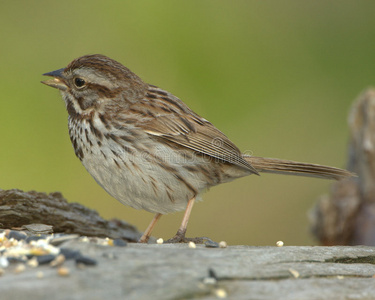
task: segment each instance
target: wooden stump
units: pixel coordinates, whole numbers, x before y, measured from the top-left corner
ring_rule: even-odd
[[[64,263],[69,270],[69,275],[62,277],[55,268],[49,266],[27,267],[23,273],[14,274],[14,267],[9,267],[0,279],[0,291],[1,299],[35,300],[44,299],[216,299],[224,298],[231,299],[304,299],[375,299],[375,249],[371,247],[264,247],[234,246],[226,248],[207,248],[198,244],[196,249],[192,249],[186,244],[129,244],[125,247],[109,247],[75,241],[71,241],[63,246],[75,249],[97,260],[98,265],[82,268],[75,266],[71,260]]]
[[[355,173],[359,176],[339,181],[333,184],[330,195],[321,197],[311,214],[312,231],[322,245],[375,245],[375,89],[369,89],[362,94],[358,98],[354,103],[350,112],[348,121],[350,133],[348,164],[347,162],[348,170]]]

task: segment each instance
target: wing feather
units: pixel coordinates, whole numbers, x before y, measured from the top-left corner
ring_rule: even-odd
[[[167,92],[152,86],[149,90],[147,102],[143,102],[138,108],[147,104],[151,105],[154,112],[157,107],[159,109],[159,113],[144,119],[142,126],[147,133],[153,136],[157,136],[202,154],[204,154],[216,159],[236,165],[248,169],[253,173],[258,174],[257,170],[247,161],[243,157],[240,151],[228,138],[225,134],[224,134],[208,121],[202,118],[189,109],[180,99]],[[172,102],[177,103],[171,107]]]

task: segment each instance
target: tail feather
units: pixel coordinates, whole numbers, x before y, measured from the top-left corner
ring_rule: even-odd
[[[271,173],[275,173],[287,175],[292,175],[323,178],[330,179],[339,180],[343,178],[352,177],[357,175],[346,170],[341,169],[333,167],[315,164],[297,162],[293,161],[270,158],[257,157],[253,156],[244,156],[244,159],[248,162],[259,172]]]

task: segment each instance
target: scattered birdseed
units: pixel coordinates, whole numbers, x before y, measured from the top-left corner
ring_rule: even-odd
[[[6,231],[2,231],[1,233],[0,231],[0,242],[3,242],[5,238],[6,233],[4,232]]]
[[[2,268],[0,268],[0,276],[2,276],[5,272],[6,271]]]
[[[45,255],[36,256],[37,261],[39,265],[46,264],[50,263],[51,262],[55,259],[55,255],[49,254]]]
[[[26,267],[24,264],[19,264],[15,267],[14,271],[16,274],[21,273],[25,271]]]
[[[50,244],[56,246],[57,246],[67,241],[73,240],[74,239],[78,239],[79,237],[79,235],[77,234],[59,234],[61,235],[57,235],[50,240]]]
[[[101,238],[89,238],[91,244],[92,243],[96,243],[97,245],[108,246],[113,246],[113,242],[114,242],[112,239],[106,238],[105,239]]]
[[[25,239],[27,243],[30,243],[32,241],[36,241],[41,240],[46,238],[46,236],[45,235],[41,235],[39,236],[30,236]]]
[[[205,243],[205,247],[210,248],[219,248],[219,244],[218,243],[211,240],[207,240]]]
[[[9,260],[6,258],[8,257],[0,256],[0,268],[7,268],[9,265]]]
[[[50,253],[44,249],[40,247],[36,247],[32,245],[34,247],[30,249],[29,252],[30,255],[41,256],[47,255]]]
[[[79,250],[75,250],[67,248],[60,248],[60,254],[64,255],[66,259],[74,259],[80,256],[81,256],[81,254]]]
[[[190,248],[195,249],[196,248],[196,244],[194,242],[190,241],[188,245],[189,247]]]
[[[76,264],[91,265],[96,265],[97,263],[97,261],[89,257],[81,255],[82,256],[77,257],[75,260]]]
[[[56,255],[58,255],[60,253],[60,249],[59,248],[54,246],[50,244],[49,244],[45,246],[44,245],[44,249],[50,253]]]
[[[18,257],[10,256],[6,257],[8,261],[10,264],[15,263],[26,263],[28,260],[29,259],[25,256],[23,255]]]
[[[55,259],[50,262],[50,266],[53,267],[60,266],[64,263],[65,259],[65,256],[61,254],[59,254],[59,255],[55,257]]]
[[[293,276],[295,278],[299,278],[300,275],[298,271],[294,269],[290,268],[289,271]]]
[[[218,298],[222,299],[227,298],[227,292],[222,288],[217,288],[219,289],[215,289],[215,296]]]
[[[13,238],[18,241],[23,240],[24,240],[28,237],[27,236],[24,232],[22,232],[11,230],[8,235],[7,234],[8,239],[12,239]]]
[[[122,239],[115,239],[114,241],[113,239],[113,244],[114,246],[123,247],[127,246],[127,242]]]
[[[13,238],[9,238],[11,239],[8,239],[7,244],[10,246],[17,246],[19,242],[19,241]]]
[[[284,242],[282,241],[277,241],[276,244],[277,247],[283,247],[284,246]]]
[[[62,266],[58,268],[57,271],[58,275],[61,276],[66,276],[70,275],[70,272],[69,268]]]
[[[44,264],[50,264],[51,267],[58,267],[58,275],[65,276],[69,274],[69,270],[62,266],[65,260],[70,259],[74,259],[77,266],[96,265],[97,261],[89,257],[85,256],[78,250],[56,247],[69,240],[80,238],[75,234],[40,234],[27,237],[26,232],[14,230],[6,229],[0,231],[0,275],[4,274],[4,270],[10,266],[10,264],[14,264],[12,270],[16,273],[21,273],[28,267],[34,268]],[[109,238],[91,238],[83,237],[80,241],[94,243],[107,246],[111,244],[115,246],[126,246],[127,242],[121,239],[113,240]],[[36,277],[41,278],[45,275],[41,272],[37,272]]]
[[[39,271],[36,273],[36,277],[39,279],[43,278],[44,276],[44,275],[43,271]]]
[[[159,244],[163,244],[164,242],[165,241],[161,238],[157,239],[156,243]]]
[[[27,265],[33,268],[37,267],[39,265],[38,261],[36,257],[34,257],[32,258],[27,261]]]
[[[219,244],[219,247],[222,248],[227,248],[228,244],[227,246],[227,242],[223,241],[222,240]]]
[[[89,238],[86,236],[82,237],[80,239],[81,242],[89,242]]]

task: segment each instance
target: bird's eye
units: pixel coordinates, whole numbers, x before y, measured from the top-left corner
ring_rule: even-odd
[[[74,84],[75,84],[77,88],[81,88],[85,86],[86,83],[85,80],[81,79],[83,78],[76,77],[74,80]]]

